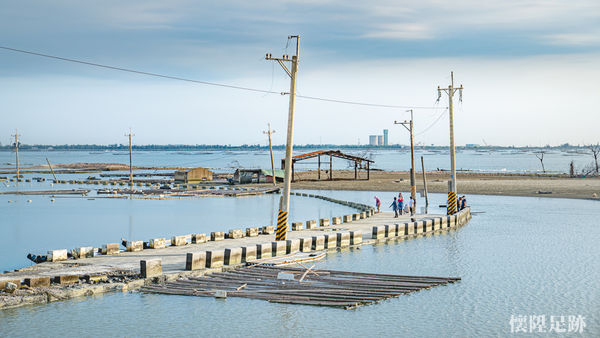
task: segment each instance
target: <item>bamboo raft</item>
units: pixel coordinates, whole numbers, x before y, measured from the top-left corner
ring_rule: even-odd
[[[362,305],[366,305],[390,298],[440,285],[444,285],[461,280],[455,277],[410,276],[325,270],[316,270],[299,268],[261,265],[254,265],[223,272],[215,273],[201,277],[193,277],[159,285],[144,286],[141,291],[147,293],[223,298],[236,297],[267,300],[268,302],[336,307],[346,309],[352,309]]]

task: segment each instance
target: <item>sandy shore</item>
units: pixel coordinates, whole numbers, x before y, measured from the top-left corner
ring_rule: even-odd
[[[459,194],[474,194],[568,198],[591,199],[600,200],[600,178],[571,178],[566,175],[546,175],[493,174],[471,173],[458,173],[457,178],[457,186]],[[375,191],[398,191],[405,192],[410,191],[410,180],[408,172],[373,171],[370,175],[370,180],[366,181],[366,172],[361,172],[358,180],[335,180],[341,178],[354,178],[354,171],[333,171],[333,181],[324,180],[329,176],[323,170],[321,174],[322,181],[316,181],[317,175],[316,171],[296,173],[296,180],[303,180],[292,183],[292,189],[352,190]],[[446,193],[449,179],[449,172],[427,172],[427,183],[429,192],[438,193]],[[423,189],[423,180],[422,175],[419,171],[416,176],[417,182],[417,190]]]

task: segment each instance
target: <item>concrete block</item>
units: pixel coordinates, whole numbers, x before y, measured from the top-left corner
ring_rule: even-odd
[[[256,245],[256,253],[257,259],[267,258],[272,257],[272,247],[271,243],[262,243]]]
[[[86,247],[79,247],[75,249],[75,252],[76,258],[82,259],[85,258],[90,258],[94,257],[94,248],[90,246]]]
[[[272,249],[272,256],[274,257],[281,256],[286,254],[286,241],[273,241],[272,243],[271,241]]]
[[[337,234],[335,233],[329,233],[324,235],[325,239],[324,244],[325,249],[333,249],[337,247]]]
[[[409,223],[404,223],[406,228],[406,230],[405,234],[408,235],[414,235],[415,233],[415,226],[414,222],[407,222]]]
[[[193,244],[197,244],[206,243],[206,242],[208,239],[206,236],[206,234],[192,234],[192,242]]]
[[[171,245],[174,246],[183,246],[187,244],[187,236],[181,235],[183,236],[172,236],[171,241]]]
[[[288,254],[299,251],[300,249],[300,239],[289,239],[291,240],[286,240],[286,254]]]
[[[138,252],[143,250],[143,241],[127,241],[126,246],[126,250],[129,252]]]
[[[259,235],[259,228],[257,227],[248,227],[250,228],[246,228],[246,237],[255,237]]]
[[[337,233],[337,238],[336,245],[341,248],[350,246],[350,233],[348,232],[340,232],[342,233]]]
[[[242,229],[231,229],[233,230],[229,230],[228,235],[227,237],[231,239],[237,239],[245,237],[244,236],[244,231],[243,233]]]
[[[397,237],[396,227],[395,224],[390,224],[388,225],[384,225],[385,233],[385,237],[388,238],[392,238]]]
[[[400,224],[396,224],[397,228],[397,232],[398,236],[403,236],[407,235],[407,232],[406,223],[402,223]]]
[[[351,231],[349,232],[350,238],[350,245],[355,245],[362,244],[362,242],[363,236],[362,231],[357,230],[355,231]]]
[[[211,250],[205,252],[206,258],[206,268],[209,268],[222,267],[224,263],[224,250]]]
[[[51,250],[47,252],[48,261],[51,262],[63,261],[67,260],[67,250],[65,249],[60,249],[58,250]]]
[[[23,283],[29,287],[46,287],[50,286],[50,277],[36,277],[34,278],[25,278]]]
[[[152,249],[160,249],[165,248],[166,244],[166,242],[165,238],[155,238],[149,240],[149,247]]]
[[[433,231],[433,221],[431,219],[427,219],[423,221],[424,223],[424,231],[427,232]]]
[[[105,244],[103,245],[101,250],[102,254],[107,255],[115,255],[119,253],[119,243],[108,243],[110,244]]]
[[[433,226],[433,230],[437,230],[441,229],[441,222],[440,218],[434,218],[433,220],[432,218]]]
[[[256,246],[245,246],[241,248],[242,250],[241,262],[243,263],[256,260],[257,258],[257,250]]]
[[[317,221],[315,220],[309,220],[305,222],[306,226],[306,229],[315,229],[317,226]]]
[[[352,215],[344,215],[343,218],[343,222],[346,223],[351,222],[352,220]]]
[[[342,223],[341,217],[332,217],[331,222],[332,225],[338,225]]]
[[[414,226],[416,230],[416,234],[422,234],[424,232],[423,229],[423,222],[421,221],[416,221],[412,223],[414,223]]]
[[[224,258],[224,264],[227,265],[234,265],[242,263],[242,248],[227,248],[225,249]]]
[[[263,226],[262,229],[262,234],[274,234],[275,232],[275,226]]]
[[[360,213],[353,213],[352,216],[352,220],[355,221],[360,219]]]
[[[308,252],[312,251],[312,237],[307,237],[305,238],[300,238],[300,251],[303,252]]]
[[[292,231],[298,231],[303,230],[303,223],[301,222],[295,222],[293,223],[292,224]]]
[[[162,275],[162,263],[160,259],[153,259],[149,260],[141,260],[140,263],[140,269],[142,277],[143,278],[148,278]]]
[[[366,211],[365,213],[364,211],[360,213],[360,219],[365,219],[367,216]]]
[[[222,231],[217,231],[215,232],[211,232],[211,241],[220,241],[225,239],[225,233]]]
[[[385,238],[385,226],[373,226],[372,229],[372,239],[376,239],[377,240]]]
[[[186,265],[185,270],[190,271],[206,268],[206,253],[204,252],[196,252],[194,253],[187,253],[186,256]]]
[[[312,250],[324,250],[325,248],[325,237],[324,235],[321,235],[317,236],[313,236],[312,239]]]
[[[52,282],[57,284],[66,285],[75,284],[79,282],[79,275],[60,275],[54,277]]]
[[[322,227],[331,225],[330,224],[330,222],[328,218],[322,218],[324,219],[320,219],[320,226]]]

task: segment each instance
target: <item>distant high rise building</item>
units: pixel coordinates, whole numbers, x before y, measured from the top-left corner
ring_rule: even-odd
[[[384,129],[383,132],[383,146],[387,146],[389,145],[388,140],[388,129]]]
[[[383,144],[383,135],[377,135],[377,144],[378,146],[382,146]]]
[[[373,146],[377,146],[377,135],[370,135],[369,138],[369,145]]]

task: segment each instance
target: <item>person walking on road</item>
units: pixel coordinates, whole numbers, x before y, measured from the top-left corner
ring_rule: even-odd
[[[404,214],[404,200],[402,194],[403,193],[399,193],[398,200],[397,199],[399,214],[402,215]]]
[[[380,211],[381,202],[379,198],[376,196],[374,197],[376,202],[377,213],[381,212]]]
[[[397,199],[395,196],[394,199],[391,205],[390,206],[394,211],[395,216],[393,217],[397,218],[398,216],[398,206]]]

